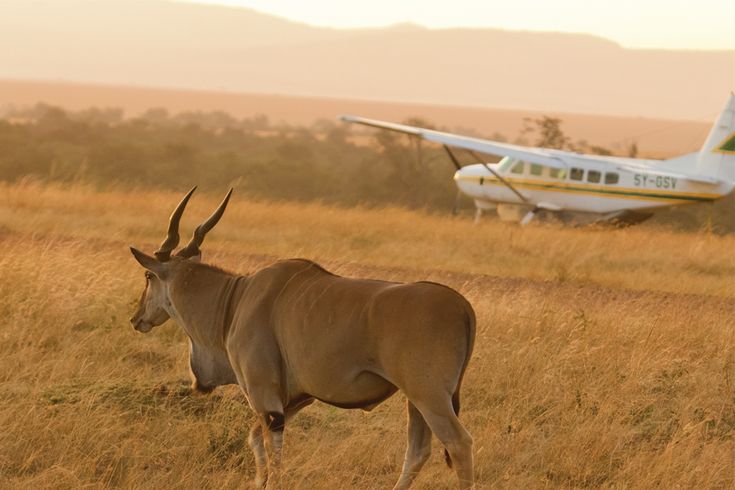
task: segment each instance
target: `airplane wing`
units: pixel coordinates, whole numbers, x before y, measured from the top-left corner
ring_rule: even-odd
[[[633,171],[651,171],[712,185],[717,185],[722,181],[713,177],[691,174],[683,172],[668,163],[673,161],[652,160],[618,157],[581,154],[562,150],[528,147],[463,136],[406,125],[349,115],[339,116],[342,121],[405,133],[444,145],[462,148],[482,153],[509,157],[554,168],[564,169],[575,165],[577,161],[591,162],[595,161],[608,164],[613,164],[622,169]]]
[[[521,159],[527,162],[539,164],[554,168],[563,169],[569,167],[558,155],[551,151],[540,148],[533,148],[458,135],[406,125],[387,122],[350,115],[343,115],[339,117],[343,121],[405,133],[430,141],[445,145],[467,149],[482,153]]]

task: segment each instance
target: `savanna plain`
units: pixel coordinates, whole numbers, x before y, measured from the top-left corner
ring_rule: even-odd
[[[522,228],[488,219],[476,226],[468,219],[392,207],[368,208],[252,200],[236,193],[224,217],[204,243],[204,260],[244,275],[282,258],[309,257],[339,275],[403,281],[430,280],[445,283],[465,295],[477,311],[477,340],[463,385],[461,419],[473,437],[478,488],[732,488],[735,483],[735,237],[650,227],[623,229],[572,229],[538,225]],[[165,235],[168,215],[183,193],[74,184],[47,184],[28,180],[0,185],[0,432],[0,488],[240,488],[254,476],[254,463],[245,439],[252,415],[237,387],[220,387],[207,396],[189,390],[186,337],[172,321],[141,336],[126,322],[144,286],[143,272],[127,251],[130,244],[151,253]],[[390,488],[399,475],[405,449],[405,401],[399,393],[370,413],[316,404],[302,411],[285,429],[284,482],[285,488]],[[435,438],[432,456],[414,486],[419,489],[452,488],[457,480],[445,464]],[[225,189],[206,188],[191,201],[181,228],[185,236],[215,208]]]

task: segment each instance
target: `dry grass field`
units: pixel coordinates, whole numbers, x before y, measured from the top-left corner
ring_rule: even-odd
[[[735,481],[735,238],[643,228],[611,230],[508,226],[490,219],[475,227],[470,221],[396,209],[354,209],[249,201],[238,194],[204,246],[205,260],[244,274],[285,257],[309,257],[339,274],[407,281],[426,279],[443,282],[462,292],[475,307],[478,318],[477,342],[464,384],[461,419],[474,437],[478,488],[733,488]],[[189,393],[185,336],[172,322],[146,335],[136,334],[127,322],[144,282],[143,273],[126,248],[131,243],[150,253],[164,236],[167,218],[180,193],[50,186],[29,182],[0,186],[0,420],[0,488],[145,488],[212,489],[241,487],[255,473],[245,434],[252,417],[237,387],[219,388],[209,396]],[[284,459],[286,488],[389,488],[398,477],[405,447],[405,403],[399,394],[369,414],[316,404],[304,410],[287,426]],[[455,476],[446,468],[436,439],[432,457],[415,485],[421,489],[454,487]],[[182,225],[186,234],[215,207],[224,189],[206,189],[192,200]]]

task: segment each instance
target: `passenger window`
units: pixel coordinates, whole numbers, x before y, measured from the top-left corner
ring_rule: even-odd
[[[566,170],[564,169],[553,168],[551,169],[550,170],[550,176],[553,178],[561,179],[565,179],[566,177]]]
[[[571,168],[570,177],[573,180],[581,181],[583,178],[584,174],[584,170],[580,168],[573,168],[575,167]]]
[[[601,178],[601,172],[593,170],[588,170],[587,175],[587,181],[591,183],[599,183]]]
[[[524,162],[522,161],[518,161],[511,169],[511,173],[518,174],[522,174],[524,171]]]
[[[531,164],[530,167],[530,171],[531,175],[535,175],[538,176],[542,175],[543,168],[541,165],[537,164]]]
[[[605,176],[605,184],[617,184],[619,181],[619,174],[615,173],[606,173]]]

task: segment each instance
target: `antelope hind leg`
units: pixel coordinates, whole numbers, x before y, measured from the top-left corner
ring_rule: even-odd
[[[431,439],[432,435],[430,430],[419,410],[409,401],[407,401],[408,423],[408,443],[401,475],[393,490],[403,490],[408,489],[431,454]]]
[[[451,401],[447,399],[446,403],[437,404],[437,406],[419,405],[418,407],[424,419],[431,430],[443,444],[448,452],[459,480],[459,488],[463,490],[472,488],[474,480],[473,467],[472,438],[459,421],[451,405]]]

